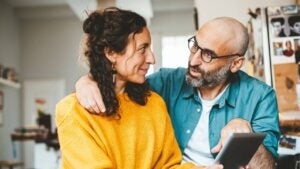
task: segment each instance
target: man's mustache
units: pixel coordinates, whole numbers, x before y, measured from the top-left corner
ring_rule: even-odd
[[[192,71],[196,71],[203,74],[204,73],[205,73],[203,69],[202,69],[197,65],[192,66],[192,65],[189,64],[188,66],[189,70],[192,69],[194,70]]]

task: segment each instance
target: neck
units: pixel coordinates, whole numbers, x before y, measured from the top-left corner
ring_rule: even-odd
[[[198,89],[201,94],[202,99],[207,100],[212,100],[218,96],[225,88],[227,86],[228,82],[226,80],[224,81],[218,85],[214,87],[208,88],[199,87]]]
[[[118,79],[116,79],[115,90],[116,94],[124,93],[125,89],[126,82]]]

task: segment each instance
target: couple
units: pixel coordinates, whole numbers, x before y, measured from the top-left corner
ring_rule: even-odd
[[[145,79],[145,75],[150,65],[155,62],[150,46],[151,38],[144,19],[135,13],[110,7],[103,12],[93,12],[84,23],[83,28],[87,36],[84,42],[85,55],[90,67],[90,76],[85,76],[76,84],[78,101],[73,93],[57,104],[56,119],[61,147],[63,168],[201,168],[200,164],[210,166],[216,154],[221,148],[229,133],[236,132],[264,132],[268,135],[249,164],[249,168],[274,168],[274,159],[277,155],[277,141],[279,136],[278,113],[274,90],[239,70],[243,64],[248,42],[248,36],[246,28],[239,22],[231,18],[218,18],[205,23],[199,30],[196,35],[188,40],[190,52],[189,69],[163,69]],[[88,112],[100,111],[105,113],[97,115]],[[207,168],[222,168],[222,165],[214,165]],[[89,111],[84,110],[80,103]]]

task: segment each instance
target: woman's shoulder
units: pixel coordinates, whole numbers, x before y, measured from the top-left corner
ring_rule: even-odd
[[[81,106],[76,97],[76,95],[77,94],[73,93],[65,97],[57,103],[56,108],[56,121],[58,124],[62,122],[68,118],[71,119],[73,119],[74,116],[82,114],[86,112],[86,110]]]
[[[56,111],[64,110],[62,111],[67,112],[68,112],[75,106],[73,105],[79,104],[76,97],[75,93],[71,93],[73,94],[70,94],[65,97],[58,102],[56,106]]]
[[[163,98],[157,93],[153,91],[150,91],[150,95],[148,99],[149,99],[149,101],[153,102],[157,102],[165,104]]]
[[[151,91],[150,94],[150,95],[148,99],[148,109],[149,107],[152,111],[156,111],[155,110],[159,112],[161,113],[159,114],[168,114],[167,111],[166,105],[165,102],[161,96],[155,92]]]

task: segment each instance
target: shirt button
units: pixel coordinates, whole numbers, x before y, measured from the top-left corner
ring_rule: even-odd
[[[185,133],[190,134],[191,131],[189,129],[185,131],[187,132]]]
[[[200,112],[200,108],[199,109],[198,107],[197,112]]]

